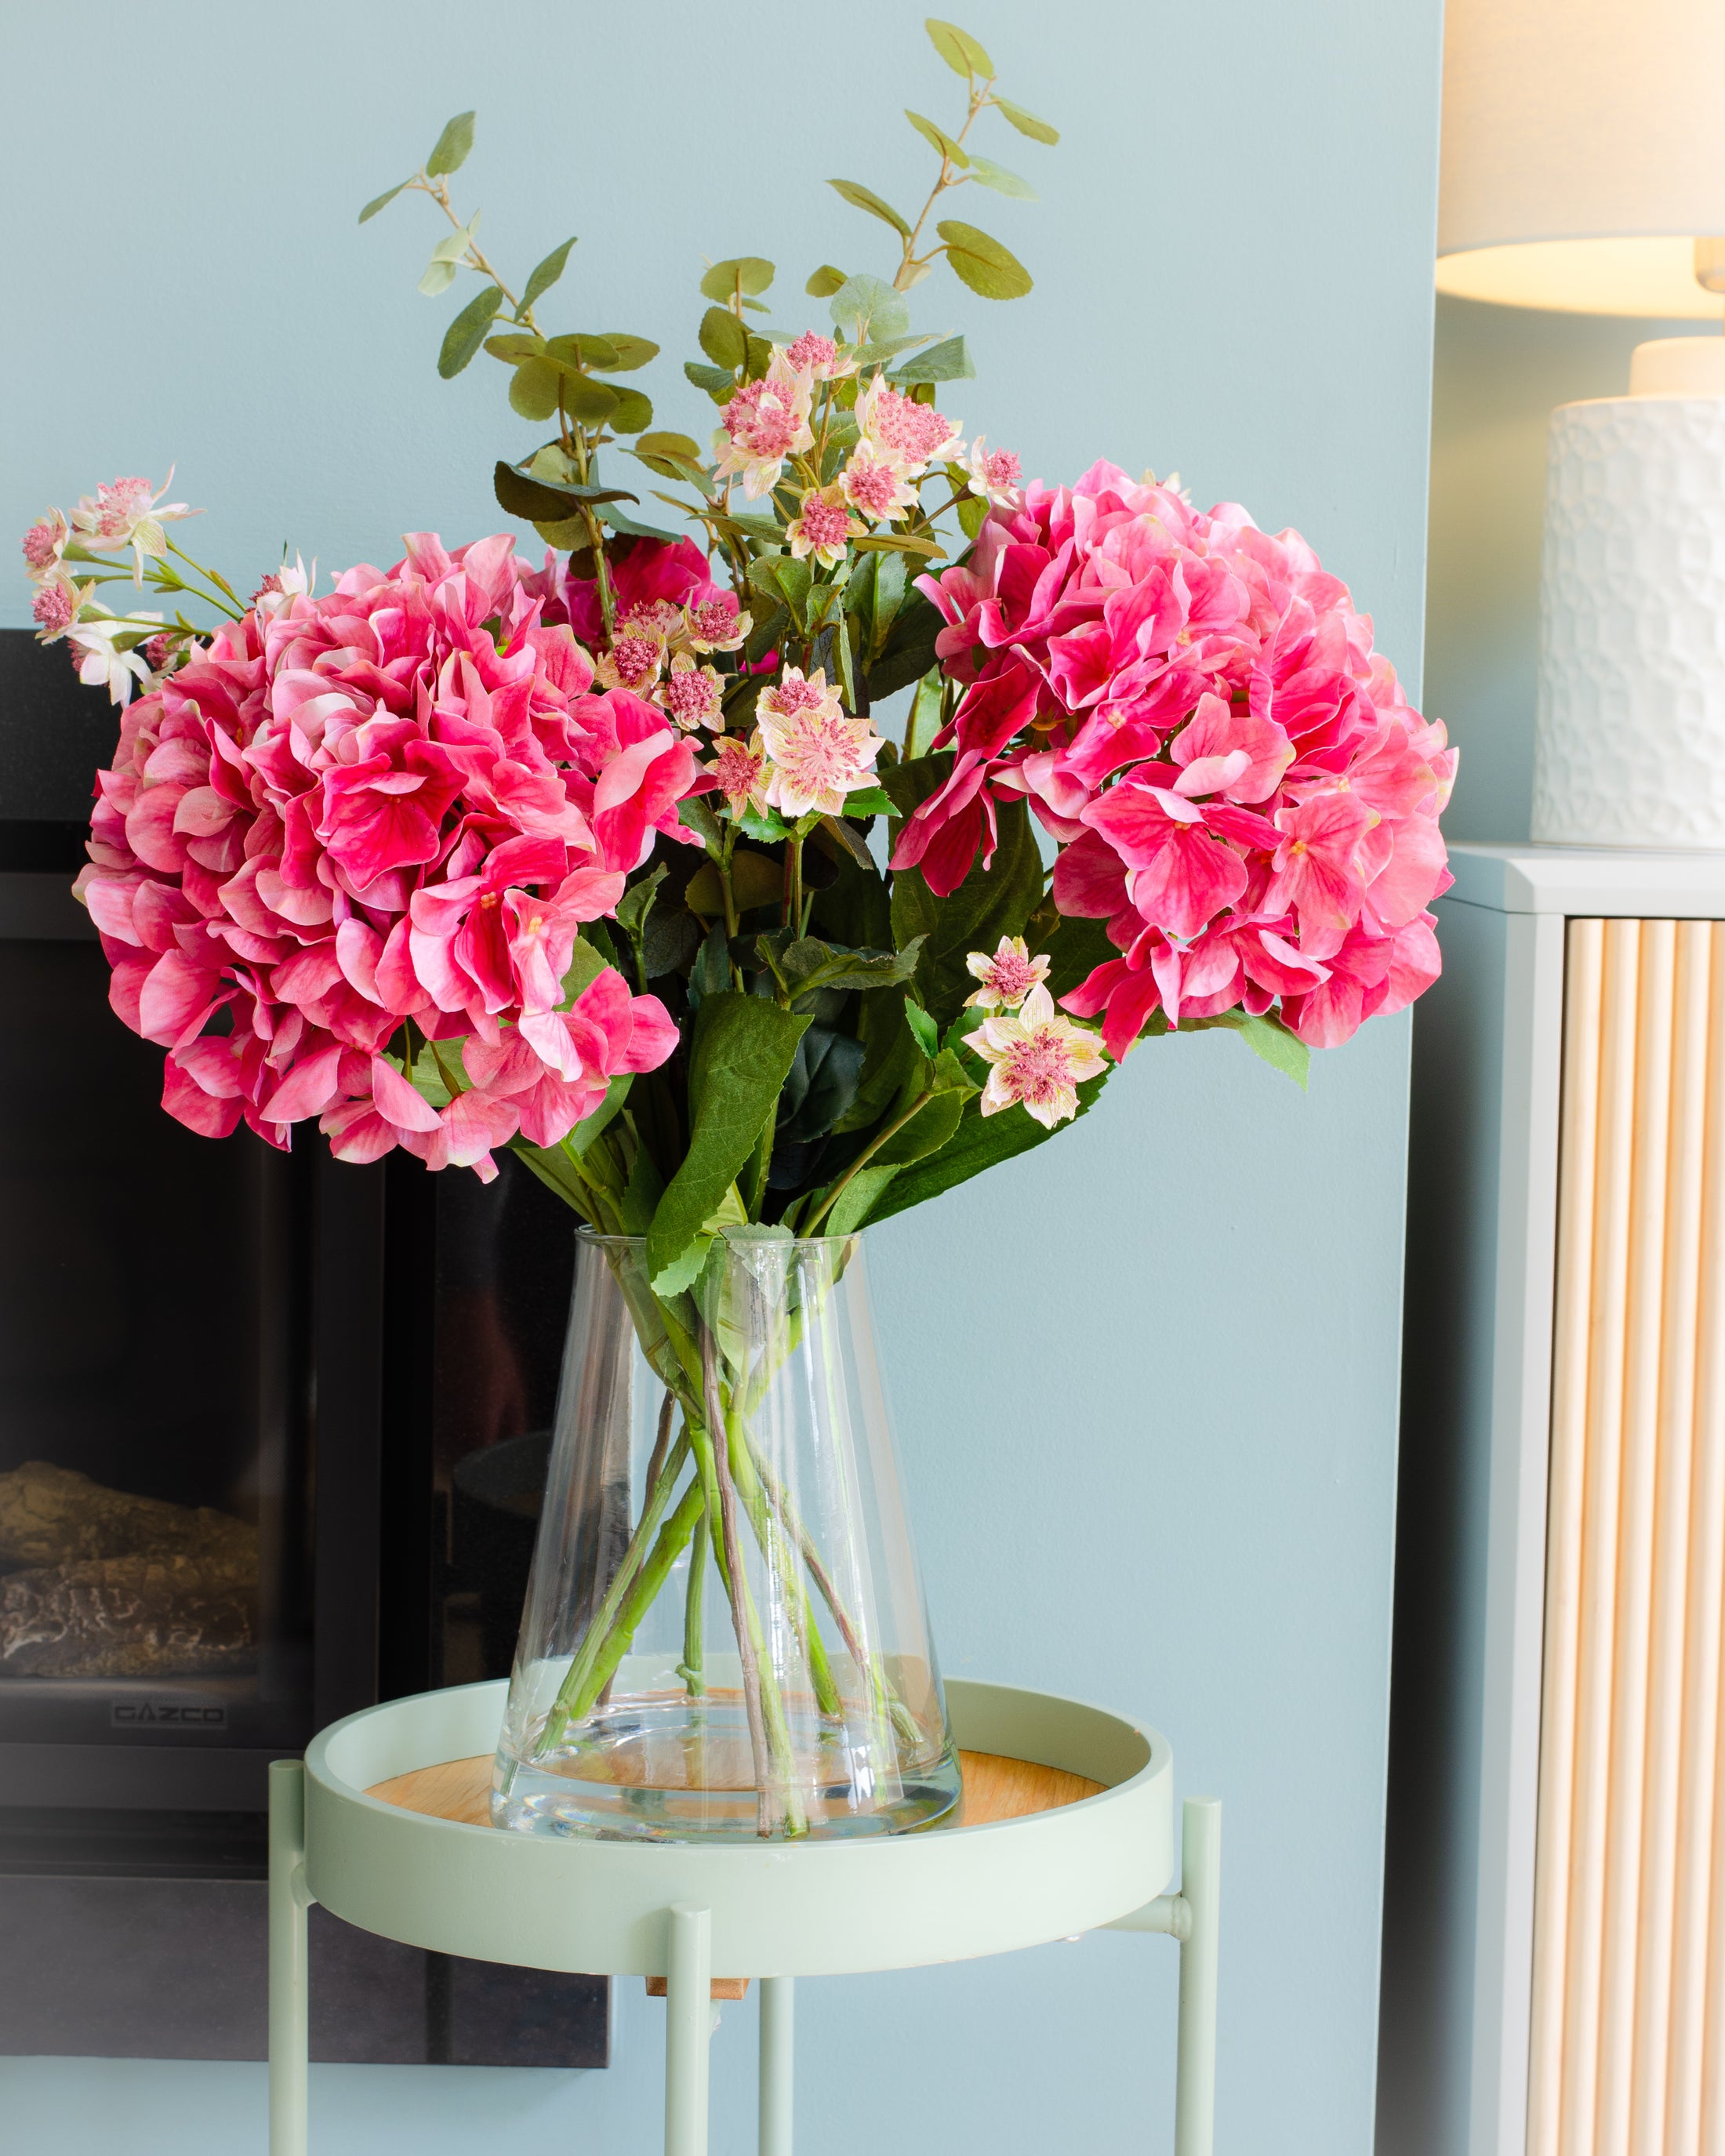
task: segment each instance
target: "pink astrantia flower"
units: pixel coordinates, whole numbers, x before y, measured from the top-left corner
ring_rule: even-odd
[[[888,384],[883,374],[876,374],[857,403],[856,420],[862,440],[877,459],[893,465],[905,476],[916,477],[933,463],[963,453],[963,443],[958,427],[929,405],[923,404]]]
[[[779,683],[761,692],[757,706],[760,737],[772,764],[764,799],[791,821],[808,814],[841,814],[845,796],[872,782],[874,761],[884,742],[864,719],[845,712],[835,686],[828,686],[823,669],[805,678],[799,670],[787,667]]]
[[[746,742],[735,736],[720,741],[706,767],[735,816],[752,808],[759,812],[766,808],[765,790],[767,781],[767,753],[758,731]]]
[[[506,535],[452,552],[421,533],[392,570],[354,567],[318,598],[289,575],[135,701],[124,716],[113,767],[99,774],[88,865],[77,883],[113,970],[110,999],[126,1023],[167,1050],[163,1105],[192,1128],[218,1136],[244,1121],[272,1145],[287,1144],[294,1122],[318,1116],[341,1158],[371,1158],[401,1145],[428,1162],[491,1172],[491,1149],[531,1127],[534,1142],[555,1143],[587,1110],[593,1080],[670,1052],[675,1030],[653,998],[634,998],[627,1036],[607,1017],[603,1050],[572,1032],[562,989],[581,926],[614,909],[629,873],[662,835],[691,844],[678,804],[704,783],[689,743],[664,712],[622,689],[596,692],[593,662],[552,608],[557,583],[517,561]],[[406,1019],[443,1054],[457,1090],[429,1098],[387,1054]],[[519,1091],[459,1082],[489,1051],[523,1040],[543,1070]]]
[[[841,473],[838,484],[844,499],[872,521],[894,521],[918,501],[916,490],[895,461],[884,459],[865,442],[856,448]]]
[[[665,658],[663,639],[639,619],[619,626],[608,649],[600,655],[596,666],[597,678],[603,689],[626,689],[636,694],[645,694],[657,680]]]
[[[966,561],[919,581],[945,619],[936,654],[962,695],[937,747],[952,751],[951,773],[903,824],[892,857],[944,896],[992,854],[1004,809],[1024,802],[1058,842],[1051,895],[1062,914],[1101,920],[1117,952],[1063,1000],[1069,1011],[1101,1019],[1109,1054],[1123,1056],[1152,1020],[1274,1013],[1312,1045],[1334,1045],[1373,1014],[1403,1008],[1435,973],[1428,906],[1450,880],[1438,822],[1456,766],[1441,727],[1413,711],[1348,593],[1296,533],[1266,534],[1235,504],[1200,512],[1178,490],[1099,464],[1070,489],[1033,485],[993,509]]]
[[[63,572],[47,577],[39,583],[32,603],[32,615],[37,624],[38,641],[52,643],[65,634],[78,618],[80,606],[90,587],[79,587],[68,574]]]
[[[715,477],[719,482],[736,475],[742,478],[744,495],[752,500],[766,495],[778,481],[786,459],[812,448],[814,439],[810,426],[811,376],[790,363],[780,351],[763,379],[744,385],[723,408],[721,429],[714,435]]]
[[[737,602],[712,583],[707,557],[685,537],[670,541],[637,538],[613,543],[607,549],[613,585],[614,619],[622,624],[662,601],[679,609],[701,609],[714,603],[727,603],[734,613]],[[590,650],[600,644],[604,635],[603,610],[596,578],[568,574],[562,582],[562,607],[578,640]]]
[[[1024,937],[1002,937],[993,953],[972,952],[967,957],[967,968],[981,985],[966,1000],[966,1008],[1015,1009],[1029,993],[1046,980],[1052,961],[1045,954],[1032,956]]]
[[[739,603],[733,593],[720,592],[696,606],[685,608],[680,639],[690,651],[698,654],[727,653],[742,648],[752,625],[751,614],[739,611]]]
[[[991,1014],[978,1031],[964,1036],[965,1043],[992,1067],[979,1106],[984,1117],[1020,1103],[1046,1129],[1077,1113],[1076,1086],[1102,1073],[1107,1060],[1096,1034],[1057,1012],[1046,988],[1039,983],[1029,991],[1019,1011]]]
[[[850,538],[862,535],[866,527],[848,512],[842,490],[836,485],[817,491],[811,490],[803,495],[797,517],[789,524],[786,533],[793,558],[803,559],[811,555],[824,567],[835,567],[845,560]]]
[[[39,579],[58,566],[70,534],[64,516],[56,508],[49,511],[25,532],[21,545],[27,568],[33,579]]]
[[[723,730],[724,718],[722,711],[723,679],[712,666],[701,665],[689,654],[680,654],[673,659],[670,670],[656,691],[656,700],[685,732],[703,727],[716,732]]]
[[[134,583],[141,586],[143,560],[165,558],[168,546],[162,525],[195,514],[185,503],[162,504],[173,476],[172,469],[162,490],[153,493],[149,480],[140,477],[121,478],[99,486],[95,496],[81,496],[69,519],[79,543],[91,552],[119,552],[130,546],[134,552]]]
[[[972,444],[967,464],[972,493],[988,501],[993,507],[1016,509],[1021,501],[1022,468],[1017,454],[1004,449],[987,451],[984,437],[978,435]]]
[[[833,340],[814,332],[806,332],[785,348],[784,357],[789,367],[808,373],[814,382],[829,382],[844,379],[857,372],[859,363],[851,353],[841,352]]]

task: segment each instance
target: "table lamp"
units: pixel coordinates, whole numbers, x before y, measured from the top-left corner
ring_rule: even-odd
[[[1437,280],[1439,290],[1481,301],[1595,314],[1707,319],[1713,333],[1646,341],[1634,351],[1627,394],[1563,405],[1552,414],[1541,592],[1541,640],[1532,837],[1568,844],[1725,849],[1725,0],[1450,0],[1446,17]]]

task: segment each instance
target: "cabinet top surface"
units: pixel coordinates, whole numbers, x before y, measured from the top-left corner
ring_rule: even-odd
[[[1535,844],[1484,844],[1461,842],[1450,848],[1450,865],[1455,880],[1446,898],[1506,913],[1610,917],[1725,918],[1725,852],[1587,848]]]

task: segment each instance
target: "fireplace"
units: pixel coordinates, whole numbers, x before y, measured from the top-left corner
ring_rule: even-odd
[[[299,1752],[317,1727],[382,1697],[507,1672],[543,1476],[574,1250],[567,1212],[512,1160],[489,1188],[466,1174],[433,1177],[405,1155],[364,1169],[334,1163],[309,1126],[286,1154],[242,1132],[214,1143],[183,1130],[160,1109],[161,1052],[126,1030],[106,1005],[107,967],[68,885],[81,858],[80,813],[114,721],[54,652],[12,630],[0,634],[0,1869],[14,1951],[0,1958],[0,2051],[261,2056],[264,1817],[268,1761]],[[314,1948],[332,2005],[321,2047],[327,2057],[603,2065],[609,2005],[604,1981],[450,1963],[321,1920]],[[126,1939],[148,1939],[149,1984],[127,1978]]]

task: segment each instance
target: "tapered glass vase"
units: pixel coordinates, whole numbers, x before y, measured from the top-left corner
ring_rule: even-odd
[[[505,1828],[654,1841],[850,1837],[911,1830],[939,1819],[957,1802],[958,1770],[881,1388],[860,1237],[794,1240],[776,1230],[732,1230],[715,1240],[692,1283],[654,1292],[645,1241],[582,1231],[547,1493],[493,1783],[492,1817]]]

